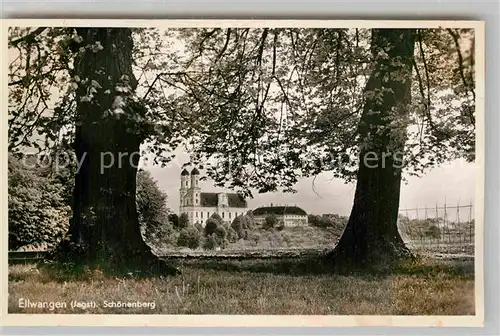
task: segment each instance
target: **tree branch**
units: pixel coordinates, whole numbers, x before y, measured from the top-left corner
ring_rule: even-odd
[[[223,56],[226,51],[229,44],[230,39],[231,35],[231,28],[228,28],[227,30],[226,39],[225,43],[223,47],[219,53],[216,59],[216,62]]]
[[[22,37],[15,40],[9,42],[9,45],[14,46],[16,46],[21,43],[32,43],[36,37],[43,33],[47,27],[40,27],[38,28],[32,32]]]
[[[460,49],[459,34],[453,31],[453,29],[449,28],[447,30],[453,38],[457,52],[458,59],[459,65],[459,70],[461,78],[467,94],[469,94],[469,91],[471,92],[473,99],[474,102],[475,100],[475,93],[473,89],[469,90],[470,87],[465,77],[463,66],[464,60]]]
[[[427,91],[427,97],[426,110],[429,121],[431,128],[434,128],[434,124],[432,120],[432,117],[430,113],[431,100],[430,97],[430,82],[428,68],[427,64],[423,47],[421,31],[419,30],[418,29],[417,33],[419,48],[423,63],[426,77]],[[423,95],[422,81],[419,72],[418,74],[418,69],[416,69],[417,75],[419,79],[420,90],[422,95]],[[422,99],[425,99],[425,96],[422,96]]]
[[[269,29],[268,28],[264,28],[263,33],[262,33],[260,42],[257,57],[257,65],[261,65],[263,53],[264,48],[266,39],[267,38]]]
[[[419,90],[423,101],[424,107],[424,114],[425,114],[427,118],[432,131],[436,135],[440,133],[435,126],[430,111],[430,105],[428,100],[428,96],[426,97],[424,90],[423,81],[419,71],[418,66],[415,60],[415,58],[412,58],[413,67],[414,67],[417,77],[419,86]]]
[[[200,43],[199,42],[198,49],[198,54],[193,56],[187,63],[185,68],[189,68],[195,60],[196,60],[201,57],[205,49],[204,46],[205,42],[219,30],[217,29],[213,29],[213,30],[209,32],[205,35]]]

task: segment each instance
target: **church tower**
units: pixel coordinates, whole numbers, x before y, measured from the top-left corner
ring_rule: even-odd
[[[189,173],[185,168],[181,173],[181,177],[180,196],[180,213],[184,212],[183,207],[187,205],[186,203],[186,199],[187,193],[190,187],[189,184]]]
[[[200,199],[201,189],[199,185],[200,171],[196,168],[194,168],[191,172],[191,188],[192,194],[191,192],[192,200],[192,204],[195,206],[199,206],[201,201]]]
[[[201,201],[200,200],[201,189],[200,186],[200,172],[198,169],[194,168],[191,172],[191,187],[192,193],[191,195],[193,200],[192,201],[194,206],[199,206]]]

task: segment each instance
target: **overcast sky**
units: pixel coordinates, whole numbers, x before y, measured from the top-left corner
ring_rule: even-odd
[[[453,206],[458,204],[467,205],[474,202],[475,194],[475,187],[476,165],[462,160],[457,160],[428,171],[426,175],[420,178],[413,177],[409,178],[408,183],[402,185],[400,209],[422,207],[434,208],[437,204],[441,207],[446,200],[447,206]],[[297,205],[312,214],[335,213],[349,216],[354,196],[355,184],[345,184],[342,180],[334,179],[327,173],[323,173],[316,178],[313,186],[313,178],[303,179],[298,182],[296,188],[298,192],[294,194],[273,193],[259,194],[255,193],[253,199],[248,199],[249,208],[254,209],[262,205],[277,204]],[[152,173],[153,177],[157,180],[160,188],[168,194],[168,207],[177,213],[179,209],[180,174],[182,169],[182,160],[188,155],[178,155],[178,160],[170,163],[164,168],[149,163],[143,167]],[[200,183],[203,192],[223,191],[223,189],[214,187],[213,182],[209,180]]]

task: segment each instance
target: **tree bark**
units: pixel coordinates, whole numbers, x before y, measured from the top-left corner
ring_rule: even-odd
[[[139,117],[143,117],[145,111],[137,99],[132,99],[137,83],[132,70],[132,51],[133,43],[130,29],[92,28],[81,28],[76,30],[83,39],[76,47],[81,52],[75,59],[73,79],[79,83],[76,91],[77,103],[77,115],[74,148],[78,161],[82,163],[75,177],[73,216],[70,225],[67,243],[73,257],[81,258],[87,262],[101,262],[134,266],[141,265],[158,265],[159,262],[143,239],[140,230],[136,205],[136,180],[140,145],[144,138],[134,121]]]
[[[358,130],[361,140],[356,188],[353,206],[348,223],[336,247],[329,257],[338,267],[391,267],[396,262],[412,256],[402,239],[397,227],[403,154],[406,137],[406,120],[411,99],[411,78],[415,33],[414,29],[374,29],[372,32],[371,47],[374,60],[374,69],[366,84],[365,93],[365,103]]]

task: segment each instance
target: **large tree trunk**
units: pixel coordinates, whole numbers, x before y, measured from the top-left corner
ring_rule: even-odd
[[[406,137],[406,123],[411,96],[411,74],[415,31],[411,29],[373,29],[372,34],[371,46],[374,59],[374,69],[366,85],[365,104],[358,130],[361,138],[359,167],[354,202],[348,223],[336,247],[330,256],[336,265],[343,267],[390,266],[404,258],[410,257],[411,253],[405,245],[398,231],[397,222],[400,192],[402,159]]]
[[[87,262],[102,262],[114,264],[147,265],[158,265],[158,261],[142,238],[136,206],[136,179],[140,145],[144,138],[134,121],[144,116],[144,108],[133,96],[137,83],[132,71],[132,38],[130,29],[90,28],[76,29],[83,41],[76,46],[82,51],[75,61],[74,75],[79,77],[77,96],[77,115],[74,147],[78,161],[83,163],[76,174],[74,193],[73,217],[69,229],[69,244],[72,255],[81,258]]]

